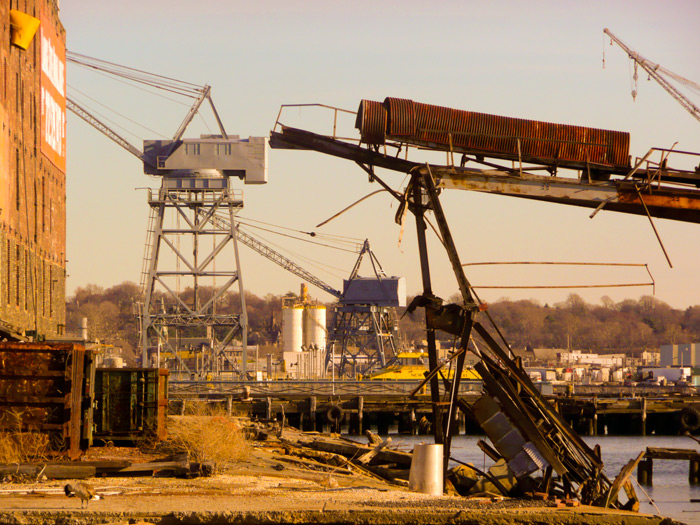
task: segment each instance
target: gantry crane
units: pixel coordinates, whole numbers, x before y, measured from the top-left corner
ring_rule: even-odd
[[[151,210],[142,275],[143,302],[139,311],[142,366],[147,367],[151,361],[160,362],[161,353],[174,357],[180,370],[190,376],[193,372],[182,357],[184,348],[193,344],[210,345],[212,362],[220,369],[238,372],[230,351],[230,342],[240,337],[242,348],[242,375],[246,373],[247,325],[245,302],[235,231],[235,217],[243,206],[242,191],[231,188],[230,177],[239,177],[247,184],[264,184],[267,180],[267,139],[263,137],[238,138],[228,135],[216,111],[209,86],[200,86],[152,74],[74,53],[67,53],[68,61],[154,87],[159,87],[196,99],[171,140],[145,140],[143,150],[135,146],[70,98],[66,104],[70,110],[142,161],[145,174],[161,176],[161,189],[148,192],[148,202]],[[221,134],[191,139],[182,137],[205,100],[209,102]],[[241,314],[218,312],[217,302],[234,284],[238,286]],[[230,220],[225,228],[211,219],[217,213],[224,214]],[[211,249],[204,245],[207,240],[211,241]],[[215,263],[225,258],[224,265]]]
[[[337,299],[328,335],[324,367],[335,366],[339,375],[355,376],[355,372],[366,373],[383,365],[398,353],[398,324],[396,308],[405,306],[405,284],[402,278],[388,277],[370,247],[369,240],[365,240],[348,278],[344,280],[343,291],[339,291],[279,252],[240,229],[240,225],[236,223],[235,230],[237,240],[284,269],[324,291]],[[372,266],[373,275],[367,278],[358,275],[365,255]],[[224,227],[228,227],[228,218],[215,215],[213,219]]]
[[[637,66],[641,66],[647,73],[652,78],[657,82],[683,107],[697,120],[700,121],[700,109],[686,96],[668,81],[671,79],[684,85],[700,93],[700,85],[672,72],[658,64],[649,60],[630,48],[610,31],[607,27],[602,31],[610,37],[611,43],[614,42],[627,53],[630,59],[634,61],[634,73],[635,89],[632,94],[636,99]]]

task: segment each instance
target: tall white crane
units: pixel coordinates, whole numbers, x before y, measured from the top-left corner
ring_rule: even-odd
[[[684,85],[697,93],[700,93],[700,85],[672,72],[658,64],[649,60],[630,48],[618,38],[606,27],[603,32],[608,35],[612,41],[622,48],[635,63],[635,74],[634,72],[635,85],[637,78],[637,66],[641,66],[646,71],[650,77],[654,79],[697,120],[700,121],[700,108],[696,105],[686,96],[670,83],[669,78]],[[633,93],[633,97],[636,97],[636,87]]]

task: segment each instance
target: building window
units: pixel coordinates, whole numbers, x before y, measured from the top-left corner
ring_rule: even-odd
[[[34,183],[34,242],[36,243],[38,239],[38,196],[37,183],[35,178]]]
[[[24,310],[27,311],[29,302],[29,277],[30,279],[29,270],[29,250],[24,249],[24,285],[25,283],[24,290]]]
[[[11,243],[9,239],[7,241],[7,247],[6,276],[7,298],[7,305],[11,304],[11,254],[12,256],[11,249]]]
[[[40,290],[41,290],[42,302],[42,316],[46,316],[46,277],[46,261],[42,259],[42,278]]]
[[[49,315],[52,319],[53,315],[53,304],[54,288],[53,271],[52,266],[49,266]]]
[[[46,223],[45,219],[46,215],[46,177],[44,176],[41,183],[42,191],[42,209],[41,213],[42,225],[42,232],[45,232],[46,228]]]
[[[231,144],[217,144],[217,155],[221,156],[223,155],[227,155],[231,156],[232,148]]]
[[[18,148],[16,148],[16,158],[15,187],[16,192],[15,198],[16,210],[20,210],[20,153]]]
[[[15,244],[15,277],[16,285],[15,304],[18,308],[20,304],[20,246],[17,244]]]

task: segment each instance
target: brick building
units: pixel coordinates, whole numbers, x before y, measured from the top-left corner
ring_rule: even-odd
[[[0,339],[22,339],[38,335],[49,339],[63,334],[65,322],[66,231],[65,62],[65,31],[59,19],[58,0],[7,0],[0,3],[0,186]],[[28,37],[37,23],[38,27],[32,38]]]

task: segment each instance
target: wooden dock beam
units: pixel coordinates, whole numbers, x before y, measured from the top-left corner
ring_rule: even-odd
[[[679,449],[649,447],[646,449],[645,458],[638,464],[638,480],[641,485],[653,486],[653,459],[680,460],[687,460],[689,463],[689,484],[694,485],[700,484],[700,453],[692,449]]]

